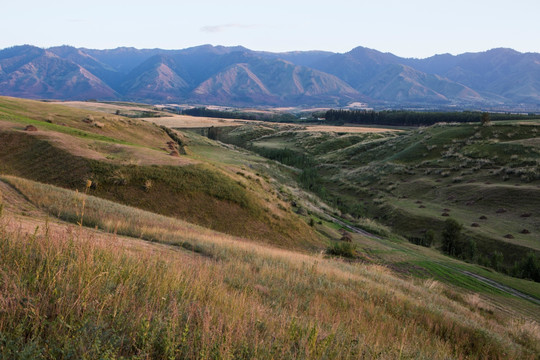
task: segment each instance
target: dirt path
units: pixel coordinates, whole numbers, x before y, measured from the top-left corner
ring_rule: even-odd
[[[507,293],[514,296],[530,301],[540,306],[540,299],[531,296],[523,293],[517,290],[502,284],[495,281],[473,273],[467,271],[454,269],[462,274],[473,278],[495,288],[499,290]]]
[[[535,297],[521,292],[515,289],[500,283],[496,281],[482,276],[465,270],[461,270],[441,263],[436,263],[439,265],[451,270],[458,272],[463,275],[470,277],[496,289],[513,296],[530,301],[540,306],[540,300]]]
[[[331,216],[329,216],[333,222],[346,228],[355,233],[360,234],[367,237],[378,240],[382,239],[362,229],[349,225],[342,221],[338,219]]]

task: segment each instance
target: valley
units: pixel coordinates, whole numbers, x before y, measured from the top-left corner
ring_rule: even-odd
[[[284,123],[176,115],[153,105],[88,102],[47,102],[0,97],[0,320],[0,353],[1,357],[65,358],[70,357],[107,358],[353,358],[507,358],[536,359],[540,353],[540,283],[527,273],[527,258],[538,267],[540,252],[539,120],[492,121],[488,126],[477,123],[441,123],[426,127],[399,127]],[[452,252],[446,252],[449,218],[461,226]]]

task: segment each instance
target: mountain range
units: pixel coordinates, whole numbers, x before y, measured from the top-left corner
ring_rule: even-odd
[[[29,45],[21,45],[0,50],[0,95],[40,99],[83,100],[93,99],[172,103],[210,104],[240,106],[262,105],[267,106],[343,106],[355,102],[362,102],[372,106],[433,106],[516,107],[540,108],[540,53],[521,53],[510,49],[500,48],[482,52],[457,55],[444,54],[422,59],[409,59],[360,46],[346,53],[336,53],[321,51],[301,51],[277,53],[250,50],[241,46],[231,47],[205,45],[179,50],[121,48],[100,50],[63,46],[44,49]]]

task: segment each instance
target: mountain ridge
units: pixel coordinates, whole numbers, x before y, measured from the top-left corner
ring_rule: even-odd
[[[120,48],[103,50],[80,48],[65,45],[43,49],[28,44],[0,50],[0,94],[38,99],[85,100],[90,99],[177,102],[200,104],[253,105],[271,106],[310,105],[343,106],[356,101],[366,102],[370,105],[394,107],[416,105],[481,107],[485,106],[528,107],[540,108],[540,53],[523,53],[507,48],[497,48],[482,52],[455,55],[441,54],[422,59],[406,58],[359,46],[346,53],[336,53],[324,51],[296,51],[277,53],[251,50],[241,46],[227,47],[206,44],[179,50]]]

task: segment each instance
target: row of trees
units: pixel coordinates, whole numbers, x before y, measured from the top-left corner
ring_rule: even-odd
[[[233,111],[219,110],[209,109],[205,107],[198,107],[196,108],[181,110],[181,114],[199,117],[203,117],[220,118],[231,119],[254,120],[277,122],[287,122],[296,121],[297,117],[292,114],[286,113],[280,113],[246,112],[237,110]]]
[[[427,126],[442,122],[474,122],[489,123],[490,120],[494,121],[505,120],[519,119],[538,118],[535,114],[524,115],[520,114],[492,113],[486,113],[469,111],[457,112],[436,112],[404,111],[399,110],[385,111],[345,110],[328,110],[324,115],[325,121],[330,123],[337,124],[351,123],[352,124],[372,124],[396,126]]]
[[[540,260],[534,252],[529,252],[519,261],[514,263],[513,267],[504,267],[504,255],[499,251],[495,251],[488,257],[484,255],[479,257],[476,242],[472,239],[464,237],[462,233],[462,225],[452,218],[445,221],[445,227],[442,233],[442,251],[448,255],[477,263],[484,266],[488,266],[498,271],[505,272],[513,276],[540,282]]]

